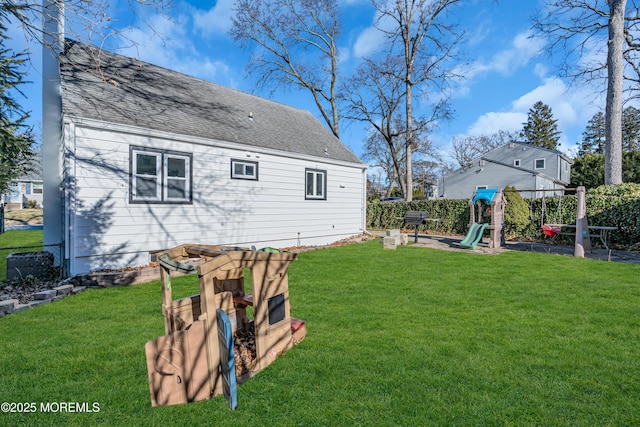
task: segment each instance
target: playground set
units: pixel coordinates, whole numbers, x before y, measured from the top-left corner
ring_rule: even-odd
[[[499,248],[504,246],[504,213],[506,202],[502,189],[478,189],[469,201],[470,209],[470,218],[469,229],[466,236],[460,243],[461,248],[474,249],[481,240],[485,229],[489,229],[489,248]],[[594,237],[599,237],[604,247],[608,249],[608,240],[611,232],[618,227],[602,226],[590,226],[587,221],[586,208],[586,188],[581,186],[576,188],[526,190],[513,190],[520,192],[533,192],[537,193],[575,191],[577,197],[576,218],[575,224],[541,224],[541,228],[545,236],[554,240],[559,234],[575,234],[574,257],[584,257],[585,251],[591,252],[590,231],[597,233]],[[560,211],[561,199],[557,207]]]
[[[241,384],[271,364],[280,355],[303,339],[306,334],[305,322],[290,316],[288,280],[288,266],[298,258],[296,254],[271,250],[251,250],[247,248],[186,244],[158,254],[161,271],[162,299],[162,312],[164,319],[165,335],[148,342],[145,347],[152,406],[171,405],[204,400],[224,393],[231,409],[237,407],[237,384]],[[190,274],[197,273],[200,293],[189,297],[172,300],[171,272]],[[252,293],[245,293],[245,279],[249,273]],[[253,310],[253,320],[248,316]]]
[[[465,249],[475,249],[477,245],[481,240],[485,229],[489,228],[489,248],[501,248],[504,244],[503,224],[504,220],[504,211],[506,203],[502,189],[477,189],[473,197],[469,200],[470,212],[470,218],[469,229],[465,238],[460,242],[460,246]],[[489,218],[489,222],[485,222],[486,218]]]

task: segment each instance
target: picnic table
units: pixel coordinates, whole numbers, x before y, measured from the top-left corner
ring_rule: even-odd
[[[610,235],[611,231],[617,230],[619,227],[611,226],[594,226],[588,225],[589,235],[590,238],[598,237],[603,245],[607,250],[609,249]],[[575,230],[573,233],[569,232],[563,232],[562,230],[563,228],[576,230],[576,224],[548,224],[549,226],[558,228],[561,230],[559,234],[575,235]]]

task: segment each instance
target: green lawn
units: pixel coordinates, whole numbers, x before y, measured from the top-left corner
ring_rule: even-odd
[[[549,426],[640,425],[640,266],[536,253],[511,252],[490,256],[407,247],[385,252],[377,241],[304,253],[290,268],[291,314],[307,321],[308,338],[238,389],[238,410],[231,412],[221,396],[208,401],[170,407],[151,408],[143,344],[163,333],[159,282],[126,287],[91,290],[42,307],[0,318],[0,335],[2,339],[0,397],[12,402],[72,402],[99,403],[99,413],[0,413],[0,425],[233,425],[240,426],[347,425],[395,426],[402,425],[530,425]],[[174,280],[174,298],[196,292],[196,279],[189,277]]]
[[[10,230],[0,235],[0,282],[6,280],[6,259],[9,254],[13,252],[25,252],[42,251],[43,234],[43,230]],[[1,249],[4,248],[16,248],[18,247],[29,247],[24,249]]]

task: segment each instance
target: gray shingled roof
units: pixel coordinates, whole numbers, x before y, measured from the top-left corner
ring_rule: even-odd
[[[63,114],[73,117],[88,118],[215,140],[219,140],[343,161],[361,163],[357,156],[351,151],[309,112],[291,107],[147,63],[68,40],[66,48],[61,58],[62,100]]]

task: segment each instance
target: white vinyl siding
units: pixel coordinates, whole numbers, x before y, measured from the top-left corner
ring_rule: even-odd
[[[360,233],[365,223],[364,191],[366,176],[361,163],[329,162],[314,158],[297,158],[292,155],[270,152],[250,153],[240,146],[236,149],[204,141],[193,143],[186,141],[83,126],[74,126],[73,171],[75,177],[69,200],[74,204],[67,209],[70,225],[67,229],[67,241],[73,242],[69,255],[71,272],[75,274],[98,269],[143,265],[150,262],[150,252],[167,249],[184,243],[285,248],[300,245],[323,245]],[[132,165],[129,146],[142,147],[139,151],[155,153],[188,153],[190,184],[185,186],[192,189],[191,203],[145,202],[131,203],[129,197]],[[323,193],[330,196],[326,202],[315,203],[305,200],[306,186],[305,177],[308,170],[324,171]],[[231,159],[259,163],[259,180],[233,179],[230,172]],[[164,170],[164,163],[159,174],[177,175]]]

